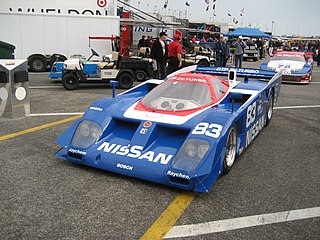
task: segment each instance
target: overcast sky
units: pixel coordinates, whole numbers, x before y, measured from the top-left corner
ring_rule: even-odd
[[[240,22],[236,26],[240,27],[242,21],[242,26],[248,26],[250,23],[252,27],[258,27],[265,31],[271,31],[273,21],[275,22],[274,27],[274,34],[276,35],[289,34],[287,35],[297,34],[306,36],[310,35],[320,35],[320,0],[267,0],[263,1],[255,0],[216,0],[216,16],[214,19],[215,22],[229,22],[228,11]],[[189,20],[194,21],[206,22],[213,21],[213,15],[212,4],[213,0],[210,0],[210,10],[206,12],[206,5],[205,0],[190,0],[191,5],[188,9],[189,13]],[[163,13],[165,13],[163,6],[166,0],[130,0],[131,5],[138,7],[139,4],[140,9],[151,12],[155,11],[155,5]],[[168,9],[170,9],[170,15],[175,15],[179,17],[179,11],[185,11],[187,8],[185,4],[186,0],[168,0]],[[240,14],[242,8],[244,8],[244,15],[241,19]],[[186,16],[181,12],[180,16]]]

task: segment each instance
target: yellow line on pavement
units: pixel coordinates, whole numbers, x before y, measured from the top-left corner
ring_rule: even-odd
[[[53,122],[35,127],[21,131],[13,133],[6,135],[0,136],[0,141],[6,140],[9,139],[23,135],[37,131],[48,128],[65,123],[76,120],[77,119],[81,117],[83,115],[78,115],[73,117],[72,117],[61,120],[54,122]]]
[[[140,239],[141,240],[158,240],[163,239],[176,222],[191,203],[195,196],[195,192],[186,192],[188,193],[183,193],[178,195],[166,209],[158,218],[153,224],[144,234]]]

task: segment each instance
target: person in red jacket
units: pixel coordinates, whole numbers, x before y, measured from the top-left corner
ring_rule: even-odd
[[[181,40],[181,35],[179,34],[174,34],[174,41],[169,44],[168,47],[168,74],[169,74],[178,70],[182,65],[182,46],[180,42]]]
[[[197,38],[195,34],[194,37],[192,39],[192,43],[197,43]]]

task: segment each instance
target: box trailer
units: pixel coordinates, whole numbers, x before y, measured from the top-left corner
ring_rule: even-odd
[[[0,7],[0,41],[9,42],[16,47],[15,54],[15,58],[22,59],[28,59],[28,63],[31,70],[36,72],[40,72],[44,71],[48,68],[58,59],[62,61],[75,54],[90,56],[90,50],[88,40],[88,36],[97,35],[119,35],[120,31],[120,19],[117,15],[117,0],[80,0],[76,1],[70,0],[58,0],[54,1],[46,0],[39,1],[33,0],[18,0],[14,1],[6,0],[2,0]],[[101,55],[111,53],[111,46],[102,42],[98,42],[91,46]]]

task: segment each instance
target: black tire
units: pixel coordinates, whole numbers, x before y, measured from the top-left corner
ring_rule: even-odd
[[[45,57],[41,56],[33,56],[29,59],[28,63],[32,72],[42,72],[46,71],[47,67],[47,62]]]
[[[198,64],[197,65],[199,66],[206,67],[210,66],[209,62],[206,60],[202,60],[204,59],[200,60]]]
[[[238,134],[237,129],[235,125],[233,125],[230,129],[227,136],[226,145],[226,152],[223,164],[223,173],[226,174],[230,171],[236,159],[237,149],[238,138]]]
[[[124,89],[130,89],[133,85],[134,81],[134,77],[129,73],[121,73],[119,77],[118,76],[119,88]]]
[[[142,82],[146,80],[147,78],[147,74],[146,72],[142,70],[138,70],[136,73],[136,80],[140,82]]]
[[[273,114],[274,102],[274,93],[272,89],[271,91],[270,98],[268,102],[266,117],[266,126],[268,126],[272,119]]]
[[[73,73],[68,73],[66,74],[62,77],[62,81],[63,85],[66,90],[74,90],[78,88],[79,84],[79,79],[77,75]]]
[[[255,62],[259,60],[258,58],[254,58],[254,60]]]

